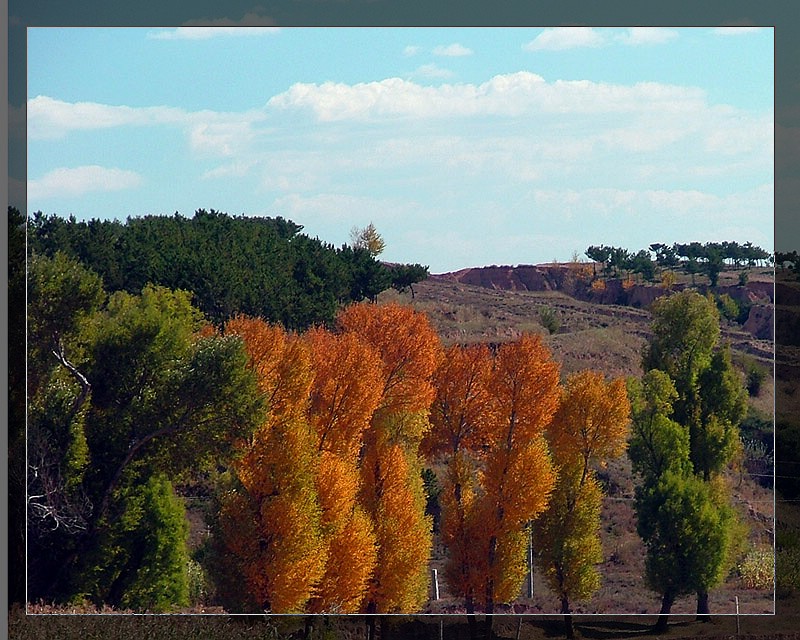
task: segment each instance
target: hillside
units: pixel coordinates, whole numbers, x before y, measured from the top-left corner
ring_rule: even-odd
[[[486,267],[436,275],[414,286],[414,293],[383,292],[381,300],[403,301],[426,313],[445,343],[504,342],[527,332],[542,333],[556,360],[562,364],[562,375],[585,369],[598,369],[610,376],[641,376],[641,353],[648,337],[651,317],[646,308],[666,290],[656,285],[637,284],[623,286],[621,280],[606,280],[604,290],[592,290],[583,264],[583,273],[573,265],[542,265],[514,267]],[[610,464],[602,474],[607,494],[604,504],[602,538],[605,560],[602,567],[603,587],[590,601],[576,604],[577,612],[652,613],[658,611],[658,597],[643,586],[644,548],[636,533],[633,506],[634,479],[626,456]],[[772,417],[774,384],[771,374],[774,350],[772,341],[774,284],[771,275],[753,272],[746,286],[738,286],[736,272],[723,274],[714,294],[726,293],[750,310],[743,324],[723,320],[723,339],[730,342],[735,362],[756,361],[762,366],[767,374],[758,397],[751,398],[751,406],[758,416]],[[735,486],[734,497],[750,526],[750,544],[772,546],[773,492],[745,474],[731,474],[730,480]],[[771,592],[744,589],[737,577],[733,576],[712,594],[712,611],[733,613],[734,596],[738,597],[742,613],[766,613],[774,611]],[[534,598],[522,598],[512,607],[513,612],[550,613],[557,611],[557,601],[537,576]],[[443,586],[441,601],[431,603],[429,612],[459,612],[462,604],[448,596]],[[677,613],[691,613],[695,604],[693,598],[683,598],[672,610]],[[441,570],[443,549],[437,547],[433,565]],[[675,290],[691,285],[687,280],[674,285]],[[761,435],[771,441],[771,433]]]

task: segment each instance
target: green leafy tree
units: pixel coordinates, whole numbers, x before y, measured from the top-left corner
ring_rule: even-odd
[[[119,517],[102,532],[95,547],[91,550],[79,581],[85,591],[72,596],[77,600],[87,599],[103,602],[112,602],[125,609],[158,613],[166,612],[189,605],[189,587],[188,572],[189,556],[187,544],[189,529],[183,504],[175,494],[171,483],[162,473],[150,477],[144,485],[127,486],[119,495],[122,506]]]
[[[715,495],[712,486],[694,475],[669,470],[651,484],[647,482],[637,493],[637,529],[647,548],[645,565],[648,586],[662,594],[662,606],[656,628],[662,630],[666,628],[668,615],[676,597],[694,592],[706,593],[720,582],[724,575],[729,554],[732,526],[735,521],[733,510]]]
[[[674,386],[675,394],[672,403],[672,419],[687,430],[689,438],[689,459],[694,474],[703,482],[715,483],[720,472],[733,460],[740,446],[738,425],[746,413],[746,393],[738,374],[732,366],[728,347],[719,349],[719,315],[712,298],[702,296],[694,291],[685,291],[656,301],[653,306],[652,336],[644,353],[643,366],[645,372],[655,368],[668,375]],[[696,581],[698,601],[697,611],[699,619],[708,620],[708,589],[712,582]],[[716,503],[719,509],[727,508],[731,497],[722,498],[722,490],[716,490]],[[693,256],[698,250],[691,245],[683,252]],[[729,562],[730,558],[725,554],[719,562]]]
[[[410,264],[406,265],[392,265],[389,270],[391,277],[392,287],[398,291],[402,292],[409,288],[413,299],[415,295],[413,285],[428,278],[428,267],[417,264]]]
[[[220,212],[200,209],[192,217],[152,215],[128,218],[125,222],[92,220],[86,222],[35,213],[28,223],[28,239],[33,252],[51,257],[60,250],[101,275],[108,290],[139,294],[148,283],[192,292],[194,304],[216,324],[221,325],[236,314],[258,316],[296,330],[319,324],[332,324],[340,305],[366,298],[372,299],[392,284],[387,268],[375,259],[375,241],[365,246],[337,248],[301,233],[303,227],[280,217],[229,216]]]
[[[161,472],[170,480],[188,476],[206,466],[231,458],[235,442],[252,431],[259,408],[253,377],[246,367],[246,356],[239,339],[198,334],[203,324],[201,313],[191,305],[189,294],[149,286],[139,295],[118,292],[97,309],[104,295],[98,279],[72,259],[33,257],[29,287],[30,420],[29,465],[29,521],[34,523],[30,546],[29,597],[62,600],[85,593],[98,602],[120,605],[125,594],[96,576],[114,576],[115,554],[97,554],[118,528],[133,490]],[[122,531],[126,543],[116,542],[113,547],[130,548],[144,532],[134,527]]]

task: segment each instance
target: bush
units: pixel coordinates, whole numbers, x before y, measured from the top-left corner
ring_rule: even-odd
[[[555,310],[549,307],[547,307],[540,310],[539,313],[540,322],[545,329],[547,329],[550,334],[556,333],[560,327],[560,320]]]
[[[715,301],[721,315],[729,321],[737,321],[740,314],[740,309],[738,303],[728,294],[726,293],[721,295],[715,296]]]
[[[796,547],[791,548],[779,549],[777,553],[776,564],[776,592],[778,596],[782,597],[790,595],[800,588],[800,549]]]
[[[760,366],[753,362],[754,363],[749,364],[746,372],[747,378],[747,388],[748,392],[751,397],[757,397],[760,393],[762,384],[766,377],[766,372],[763,367]]]
[[[738,565],[738,573],[744,587],[748,589],[770,589],[774,586],[775,566],[775,560],[772,549],[758,548],[750,551]]]

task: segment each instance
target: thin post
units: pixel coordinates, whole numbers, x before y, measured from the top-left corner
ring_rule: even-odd
[[[736,632],[737,636],[740,635],[740,628],[739,605],[739,601],[738,596],[739,595],[735,596],[736,614]]]
[[[438,570],[434,568],[432,571],[432,579],[434,594],[434,600],[439,600],[440,596],[439,588],[438,575]]]
[[[534,598],[534,563],[533,540],[533,531],[532,522],[529,521],[528,526],[529,539],[528,542],[528,574],[527,597],[530,598]]]

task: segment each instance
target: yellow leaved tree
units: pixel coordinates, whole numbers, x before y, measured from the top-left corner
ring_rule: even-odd
[[[299,337],[258,319],[240,317],[230,320],[225,331],[242,337],[250,359],[250,366],[257,372],[260,388],[269,409],[267,419],[246,445],[234,468],[237,482],[223,498],[219,515],[221,537],[240,572],[250,599],[259,609],[277,613],[302,612],[325,570],[327,554],[322,534],[322,513],[316,485],[318,461],[315,433],[307,418],[308,399],[313,377],[311,358],[308,348]]]
[[[338,317],[338,330],[344,334],[354,334],[373,348],[380,356],[383,383],[379,404],[365,433],[360,456],[361,485],[360,502],[371,518],[377,539],[377,564],[362,608],[366,613],[412,612],[418,610],[427,599],[428,579],[427,570],[432,544],[432,522],[425,512],[425,498],[421,474],[420,441],[429,428],[428,410],[435,394],[432,378],[442,356],[441,345],[426,316],[408,307],[394,304],[386,305],[359,304],[345,308]]]
[[[601,372],[584,371],[569,376],[561,396],[560,403],[547,432],[555,463],[559,468],[558,479],[548,508],[534,524],[541,567],[551,589],[559,597],[567,636],[571,638],[574,634],[570,606],[572,600],[589,598],[600,587],[600,575],[595,566],[603,560],[599,536],[602,491],[596,479],[593,465],[604,464],[607,459],[621,455],[626,450],[629,427],[630,406],[625,383],[621,378],[607,382]]]

